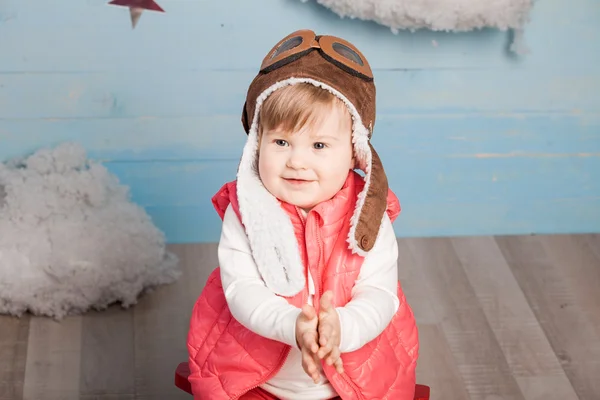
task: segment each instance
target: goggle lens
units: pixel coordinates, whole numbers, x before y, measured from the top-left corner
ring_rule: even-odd
[[[278,47],[272,54],[270,58],[271,59],[272,59],[278,56],[282,53],[295,48],[299,46],[299,45],[303,43],[303,38],[300,36],[295,36],[286,40],[278,46]]]
[[[364,65],[362,58],[353,50],[345,45],[335,41],[332,45],[333,50],[340,55],[345,58],[361,66],[365,66]]]

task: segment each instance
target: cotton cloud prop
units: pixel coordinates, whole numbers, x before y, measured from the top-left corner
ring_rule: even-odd
[[[166,251],[164,236],[153,224],[143,209],[129,201],[128,188],[124,186],[101,164],[87,160],[85,150],[78,145],[67,143],[52,149],[43,149],[24,159],[0,164],[0,312],[19,316],[26,311],[59,319],[69,314],[81,313],[91,308],[101,309],[114,302],[119,302],[125,307],[133,305],[142,292],[157,285],[172,283],[180,277],[177,257]]]
[[[388,27],[395,33],[401,30],[407,30],[428,29],[436,31],[452,31],[456,32],[467,31],[484,28],[495,28],[503,30],[513,29],[516,33],[512,50],[518,53],[525,52],[522,41],[522,31],[528,19],[534,0],[315,0],[320,4],[330,9],[341,17],[345,17],[373,21]],[[299,0],[306,3],[308,0]]]

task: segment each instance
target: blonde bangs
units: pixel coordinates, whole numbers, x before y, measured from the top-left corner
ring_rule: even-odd
[[[312,126],[318,123],[331,111],[333,107],[341,107],[346,108],[342,101],[329,91],[308,83],[298,83],[300,84],[289,85],[274,91],[264,102],[259,113],[259,134],[265,129],[269,130],[276,129],[285,132],[295,132],[307,125]]]

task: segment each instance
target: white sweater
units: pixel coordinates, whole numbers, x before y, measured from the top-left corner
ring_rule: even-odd
[[[325,399],[336,397],[336,393],[321,370],[321,383],[315,384],[302,368],[301,353],[296,344],[295,329],[296,320],[301,311],[268,289],[261,278],[253,258],[246,233],[235,212],[230,205],[225,212],[218,252],[222,283],[227,302],[233,317],[248,329],[264,337],[279,341],[293,347],[282,369],[261,388],[284,400]],[[336,309],[340,318],[341,332],[340,352],[344,353],[355,351],[379,335],[387,326],[398,308],[397,286],[398,274],[397,265],[398,249],[395,234],[390,220],[386,214],[376,243],[366,257],[352,292],[352,300],[345,306]],[[312,304],[314,286],[312,278],[309,273],[309,295],[308,303]]]

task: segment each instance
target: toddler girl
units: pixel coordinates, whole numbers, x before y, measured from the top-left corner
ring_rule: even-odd
[[[249,87],[241,121],[248,136],[235,181],[225,184],[212,200],[223,222],[218,254],[220,267],[213,271],[194,307],[188,338],[190,379],[195,399],[376,399],[413,400],[419,340],[414,317],[398,283],[398,249],[392,223],[400,211],[399,201],[389,189],[381,161],[370,143],[375,117],[375,88],[372,72],[365,57],[350,43],[335,36],[317,36],[308,29],[286,35],[265,57],[258,74]],[[363,170],[364,178],[353,170]]]

